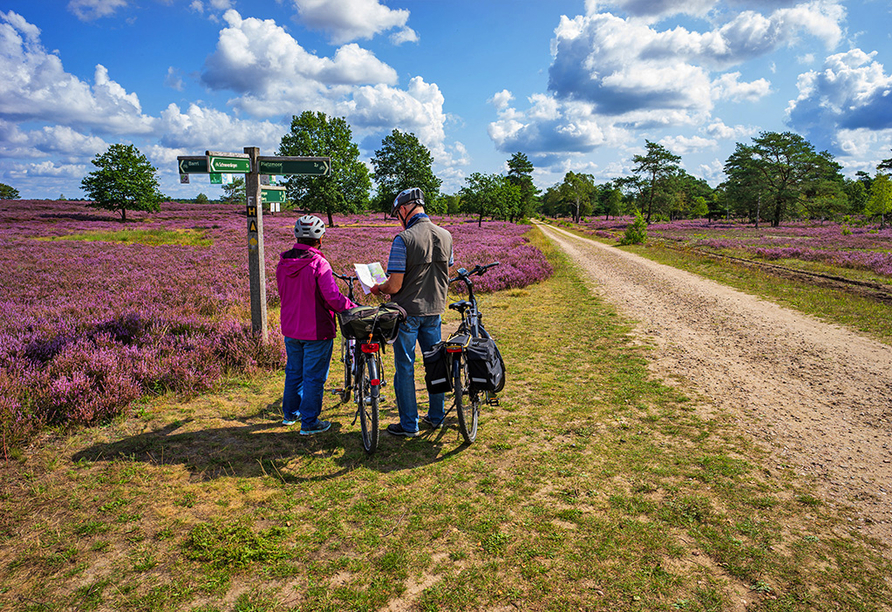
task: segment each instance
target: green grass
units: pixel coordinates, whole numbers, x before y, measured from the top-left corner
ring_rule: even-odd
[[[63,236],[46,238],[39,238],[39,240],[65,240],[110,242],[122,244],[142,244],[152,246],[172,245],[195,246],[211,246],[213,243],[212,239],[206,237],[204,231],[191,229],[170,230],[166,229],[126,229],[115,231],[87,231]]]
[[[412,440],[383,436],[377,454],[365,456],[351,410],[328,395],[323,411],[334,424],[330,433],[305,438],[280,425],[281,373],[239,382],[184,404],[167,395],[142,406],[139,416],[42,443],[0,469],[0,608],[7,610],[365,610],[398,609],[452,611],[508,609],[533,610],[731,610],[747,600],[747,610],[888,610],[890,563],[880,554],[884,547],[853,528],[846,511],[817,501],[807,479],[775,465],[738,435],[732,420],[690,391],[669,387],[648,375],[646,350],[633,344],[628,323],[588,291],[571,266],[535,233],[534,238],[555,264],[555,277],[535,286],[482,297],[482,310],[508,365],[508,383],[499,407],[484,407],[477,442],[463,447],[453,414],[444,428]],[[396,419],[392,403],[386,403],[381,427]],[[386,353],[387,378],[392,377],[391,352]],[[337,387],[335,362],[328,386]]]

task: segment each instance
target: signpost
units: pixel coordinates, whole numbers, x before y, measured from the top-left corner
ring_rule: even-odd
[[[244,147],[244,154],[206,151],[206,156],[182,156],[177,158],[181,177],[196,173],[210,174],[211,183],[221,183],[220,174],[245,174],[249,274],[251,305],[252,328],[255,333],[260,333],[264,342],[268,341],[265,268],[263,232],[263,204],[268,203],[278,209],[280,203],[285,202],[285,187],[261,186],[261,175],[276,175],[329,176],[331,169],[330,157],[260,157],[258,147]]]
[[[282,156],[278,157],[258,157],[258,170],[260,174],[314,176],[326,176],[330,175],[331,163],[329,157],[305,157]]]
[[[247,154],[225,153],[207,151],[207,171],[214,173],[247,174],[251,172],[253,167],[252,159]]]
[[[284,203],[286,199],[285,187],[273,187],[261,186],[261,199],[263,204],[274,203]]]

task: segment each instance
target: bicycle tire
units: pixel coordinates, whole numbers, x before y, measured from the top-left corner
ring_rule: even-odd
[[[463,352],[456,358],[458,365],[453,365],[453,377],[454,403],[458,419],[459,429],[462,436],[467,444],[473,443],[477,435],[479,412],[479,393],[471,390],[469,386],[469,378],[467,370],[467,358]]]
[[[356,398],[358,407],[362,441],[363,447],[367,454],[373,454],[377,448],[379,439],[379,424],[378,420],[379,414],[379,399],[377,394],[373,394],[370,379],[372,374],[371,369],[376,365],[371,361],[372,357],[360,361],[357,370],[358,394]],[[377,377],[377,372],[373,373]]]
[[[342,337],[341,348],[341,360],[344,366],[344,384],[340,394],[340,399],[342,404],[346,403],[350,401],[353,387],[353,361],[354,357],[350,349],[349,341]]]

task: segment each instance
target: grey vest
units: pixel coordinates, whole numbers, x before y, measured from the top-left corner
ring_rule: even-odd
[[[400,291],[392,296],[393,301],[405,309],[409,316],[426,316],[443,314],[446,307],[449,262],[452,251],[452,236],[448,231],[435,225],[427,218],[421,218],[410,227],[399,234],[406,246],[406,269]]]

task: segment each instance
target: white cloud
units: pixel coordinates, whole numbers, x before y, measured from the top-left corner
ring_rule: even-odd
[[[337,50],[333,58],[318,57],[307,51],[289,34],[272,20],[244,19],[234,10],[228,10],[223,17],[229,26],[221,30],[215,52],[207,59],[202,79],[212,89],[228,89],[254,97],[301,101],[323,97],[327,86],[381,83],[393,84],[398,80],[395,70],[375,57],[373,53],[354,44],[345,45]]]
[[[875,60],[876,53],[866,53],[858,48],[826,58],[822,69],[801,74],[798,81],[799,96],[788,106],[789,122],[798,131],[813,138],[820,134],[833,133],[827,127],[834,126],[844,130],[892,130],[892,76],[886,74],[883,65]],[[828,148],[834,143],[828,142],[813,142],[817,148]]]
[[[674,154],[683,156],[693,152],[697,152],[706,149],[715,148],[717,144],[716,140],[699,136],[680,136],[673,136],[660,139],[659,143],[665,147]]]
[[[720,120],[717,120],[704,127],[703,132],[712,138],[720,140],[740,140],[754,135],[758,133],[758,128],[751,126],[744,126],[740,125],[734,126],[728,126]]]
[[[377,0],[294,0],[302,22],[311,28],[328,32],[332,43],[339,44],[359,39],[369,39],[382,32],[395,28],[404,28],[408,20],[409,10],[393,10],[382,4]]]
[[[177,91],[183,91],[184,87],[184,83],[181,75],[181,71],[173,67],[169,67],[164,83],[168,87]]]
[[[503,89],[503,90],[493,95],[487,102],[493,105],[499,111],[506,109],[514,98],[513,94],[508,89]]]
[[[171,104],[161,113],[158,123],[158,131],[161,135],[159,143],[167,148],[194,152],[181,154],[191,154],[202,153],[206,150],[240,151],[246,146],[259,146],[261,150],[270,152],[277,148],[284,132],[282,126],[268,121],[242,120],[224,112],[191,104],[184,113],[176,104]]]
[[[89,21],[112,15],[117,9],[127,6],[127,0],[71,0],[68,5],[68,10],[74,14],[82,21]]]
[[[34,27],[27,24],[16,14],[1,15],[6,23],[0,23],[0,81],[5,85],[0,91],[0,112],[6,117],[22,121],[35,120],[91,129],[101,133],[148,133],[152,130],[151,119],[142,114],[136,93],[129,93],[115,81],[111,80],[105,67],[96,65],[93,86],[65,72],[60,59],[43,49]]]
[[[769,81],[763,78],[750,82],[739,82],[740,72],[724,73],[717,79],[713,81],[713,97],[716,99],[725,99],[735,101],[740,101],[753,102],[767,95],[771,92],[771,85]]]
[[[419,35],[411,28],[405,27],[390,36],[391,42],[396,45],[401,45],[410,42],[419,42]]]

